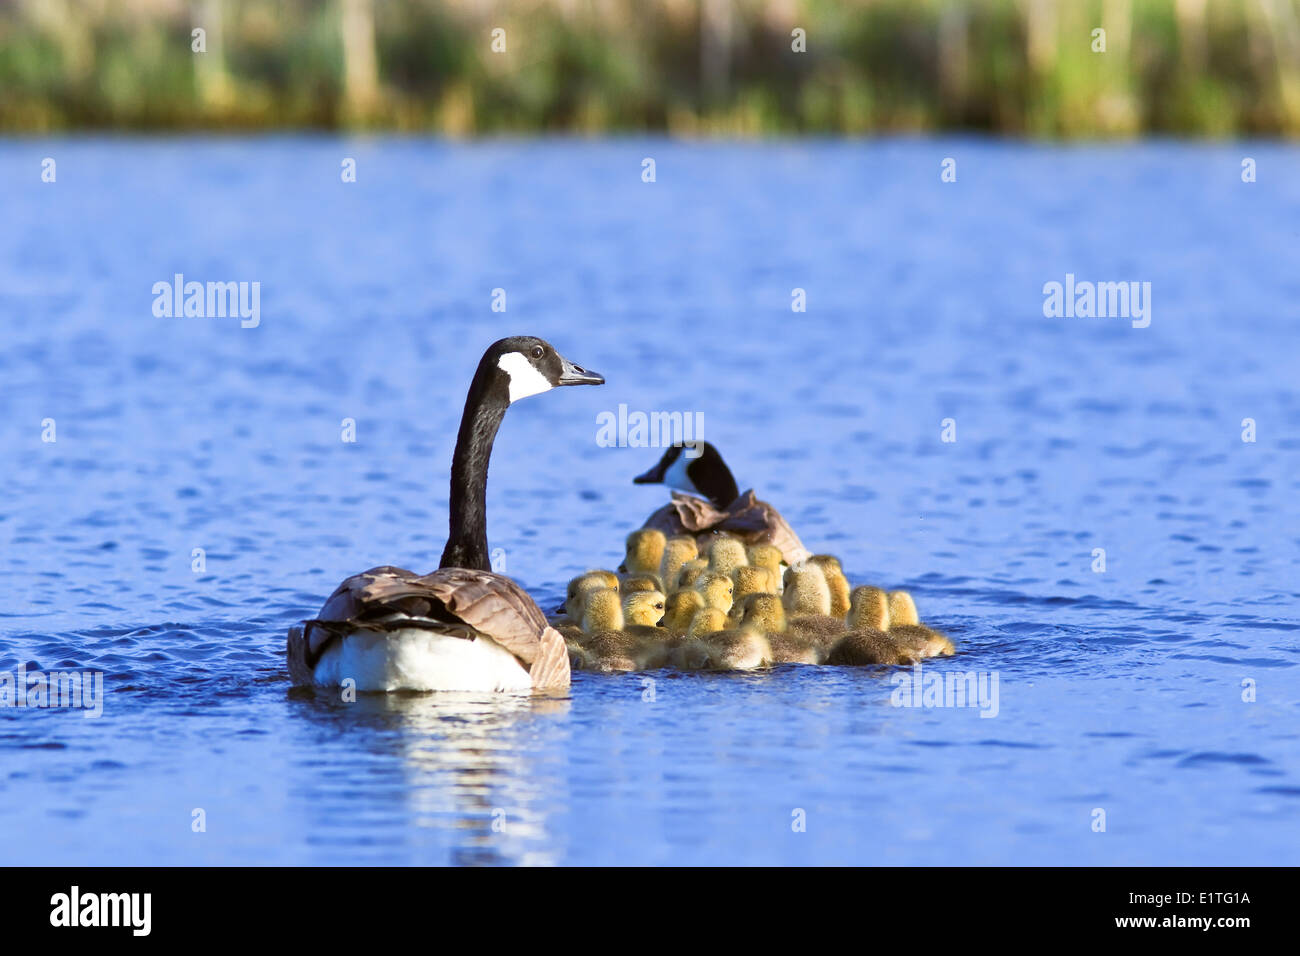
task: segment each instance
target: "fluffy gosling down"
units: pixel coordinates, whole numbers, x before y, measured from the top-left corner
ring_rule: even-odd
[[[851,585],[838,559],[828,554],[813,555],[789,565],[778,548],[766,543],[748,543],[725,532],[698,537],[643,528],[627,536],[621,573],[594,569],[569,581],[563,619],[553,622],[567,642],[573,669],[615,673],[671,666],[683,670],[749,670],[780,664],[863,666],[899,666],[956,652],[951,639],[921,624],[914,599],[906,591]]]

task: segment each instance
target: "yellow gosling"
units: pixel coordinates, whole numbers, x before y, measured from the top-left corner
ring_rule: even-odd
[[[860,630],[874,630],[882,633],[890,629],[891,619],[889,597],[882,589],[864,585],[856,588],[851,592],[850,607],[847,617],[848,629],[853,631]]]
[[[744,544],[738,539],[727,536],[718,536],[711,542],[709,550],[709,569],[729,575],[734,569],[748,564],[748,558]]]
[[[734,586],[730,575],[717,571],[706,571],[695,581],[695,589],[704,596],[706,605],[721,610],[724,615],[731,609],[733,601]]]
[[[796,615],[818,615],[829,616],[831,607],[831,598],[830,589],[822,570],[815,565],[806,563],[798,567],[789,569],[786,574],[785,587],[782,597],[787,616],[792,617]]]
[[[689,628],[692,620],[697,612],[706,606],[704,596],[693,589],[675,591],[667,597],[663,623],[663,628],[672,634],[684,634]]]
[[[727,627],[727,621],[725,613],[716,608],[706,607],[698,612],[692,621],[687,633],[688,638],[698,638],[711,633],[723,630]]]
[[[913,663],[915,658],[888,635],[876,630],[862,630],[848,633],[838,640],[827,655],[826,664],[844,666],[888,666]]]
[[[606,576],[611,573],[603,571],[590,571],[574,578],[569,582],[566,595],[565,610],[567,615],[571,621],[578,622],[582,620],[584,608],[585,593],[593,589],[598,589],[610,587],[618,589],[618,580],[616,576],[612,576],[612,581]]]
[[[627,535],[624,567],[628,573],[636,575],[643,574],[658,575],[666,546],[666,537],[663,532],[656,529],[639,529]]]
[[[586,635],[591,636],[611,631],[621,631],[624,625],[623,611],[619,593],[615,588],[605,588],[586,592],[585,608],[582,619],[582,629]]]
[[[696,581],[707,569],[707,559],[699,558],[687,562],[681,569],[676,585],[678,589],[694,587]]]
[[[675,587],[684,564],[699,558],[698,547],[694,537],[687,535],[676,535],[667,539],[659,571],[660,580],[670,589]]]
[[[827,582],[831,597],[830,616],[843,619],[850,609],[850,586],[838,559],[831,555],[819,554],[808,559],[808,563],[816,565],[822,572]]]
[[[944,635],[919,623],[919,615],[914,601],[908,591],[891,591],[888,596],[890,617],[889,634],[900,646],[913,653],[918,659],[937,656],[952,656],[955,652],[955,644]]]
[[[783,556],[780,549],[770,544],[753,544],[746,549],[750,565],[767,569],[771,575],[771,586],[766,589],[769,593],[779,594],[782,588],[783,574]]]
[[[623,578],[620,589],[623,594],[635,592],[657,591],[662,592],[657,576],[653,575],[637,574],[639,575],[629,575]]]
[[[660,591],[636,591],[623,596],[622,607],[625,626],[625,630],[630,626],[649,628],[656,628],[665,613],[665,597]]]
[[[587,669],[605,673],[634,671],[639,669],[638,658],[641,652],[641,640],[620,631],[604,631],[589,639],[583,649],[585,654]]]
[[[748,670],[763,667],[771,663],[773,654],[769,641],[762,633],[753,628],[743,627],[709,633],[696,642],[702,644],[706,653],[706,660],[703,669],[716,670]]]
[[[793,663],[817,665],[823,663],[826,654],[820,644],[796,634],[788,633],[775,633],[766,635],[771,651],[771,664]]]
[[[955,645],[950,639],[941,633],[923,625],[896,625],[891,627],[888,633],[900,646],[913,652],[918,659],[939,656],[951,656],[955,654]]]
[[[733,605],[737,604],[750,595],[775,592],[770,589],[770,573],[767,569],[753,566],[740,566],[733,569],[731,573],[733,584]]]
[[[785,631],[787,626],[784,607],[779,597],[771,594],[750,595],[743,604],[740,619],[740,625],[756,628],[769,634]]]
[[[891,624],[908,625],[916,625],[920,624],[919,616],[915,602],[907,591],[897,590],[888,593],[889,612]]]
[[[848,633],[839,637],[827,656],[827,663],[846,666],[890,665],[911,663],[915,656],[887,632],[890,625],[890,598],[881,588],[861,586],[851,592],[850,607],[847,617]]]

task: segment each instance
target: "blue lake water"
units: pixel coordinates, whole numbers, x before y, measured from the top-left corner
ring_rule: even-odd
[[[104,712],[0,708],[0,863],[440,863],[1297,864],[1300,845],[1300,149],[1267,143],[1050,147],[968,140],[689,145],[658,141],[445,143],[392,139],[0,140],[0,572],[0,671],[85,668],[104,672]],[[810,548],[839,554],[853,582],[911,588],[926,620],[954,636],[960,653],[923,670],[997,675],[998,709],[893,706],[891,675],[854,669],[788,667],[751,675],[577,675],[565,700],[405,696],[342,701],[288,690],[283,636],[348,574],[383,562],[432,570],[446,538],[448,466],[468,379],[485,345],[514,333],[538,334],[609,382],[528,400],[510,410],[496,445],[489,488],[489,538],[512,575],[551,608],[574,572],[618,563],[623,535],[666,499],[663,489],[629,484],[660,452],[597,445],[596,415],[614,409],[698,411],[741,483],[779,507]],[[260,320],[154,317],[152,286],[179,273],[188,279],[261,282]],[[1150,327],[1121,318],[1044,318],[1044,282],[1150,281]],[[357,159],[358,182],[340,182],[342,158]],[[939,182],[944,157],[957,160],[957,183]],[[1242,157],[1256,159],[1258,182],[1241,182]],[[41,183],[42,158],[56,159],[57,182]],[[656,159],[656,183],[641,182],[642,158]],[[792,289],[806,290],[807,312],[791,312]]]

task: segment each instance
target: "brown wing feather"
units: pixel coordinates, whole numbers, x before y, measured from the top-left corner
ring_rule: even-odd
[[[291,630],[288,647],[291,675],[300,670],[310,676],[310,666],[327,644],[340,634],[360,627],[386,628],[384,619],[396,613],[439,623],[450,634],[467,627],[466,638],[477,632],[490,637],[517,657],[532,676],[534,687],[567,687],[569,682],[568,654],[562,637],[550,627],[540,609],[524,590],[509,578],[491,572],[454,568],[441,569],[425,575],[392,566],[379,566],[346,579],[332,594],[315,620],[304,622],[303,634],[296,638]]]
[[[714,531],[728,531],[750,544],[765,543],[777,546],[788,564],[797,564],[811,556],[791,527],[772,505],[757,499],[752,489],[739,497],[723,512],[706,500],[678,491],[672,491],[671,501],[649,517],[642,527],[659,529],[668,535],[687,533],[704,536]],[[701,545],[707,544],[708,538],[701,537]]]

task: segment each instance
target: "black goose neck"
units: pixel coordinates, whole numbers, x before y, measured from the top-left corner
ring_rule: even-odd
[[[486,357],[477,371],[466,400],[452,462],[449,507],[449,537],[439,566],[443,568],[453,567],[487,571],[491,570],[486,528],[486,489],[489,461],[495,437],[509,404],[508,397]]]

